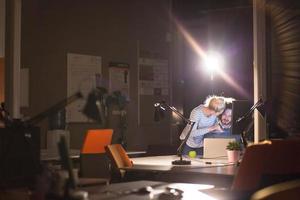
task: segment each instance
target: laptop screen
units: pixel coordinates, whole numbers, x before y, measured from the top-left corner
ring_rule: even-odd
[[[204,141],[203,158],[219,159],[226,158],[227,158],[227,153],[226,148],[229,142],[234,141],[235,141],[235,138],[205,138]]]

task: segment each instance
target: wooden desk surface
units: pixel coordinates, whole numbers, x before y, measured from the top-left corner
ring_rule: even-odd
[[[199,169],[203,173],[209,173],[226,175],[230,176],[234,176],[237,168],[235,164],[228,163],[226,159],[200,159],[196,158],[192,159],[188,158],[183,158],[186,160],[191,160],[191,165],[172,165],[172,161],[180,159],[179,157],[174,155],[168,156],[159,156],[145,157],[131,158],[134,167],[126,168],[127,167],[121,168],[129,171],[132,170],[143,170],[148,171],[146,170],[159,171],[172,171],[176,172],[180,171],[189,172],[199,172]]]
[[[59,155],[58,150],[52,150],[42,149],[40,153],[40,157],[41,161],[48,162],[55,161],[59,161],[60,159]],[[79,159],[80,155],[80,150],[74,149],[69,149],[69,155],[71,159]]]
[[[134,176],[138,177],[142,175],[148,174],[148,176],[139,178],[143,179],[159,181],[176,182],[199,183],[206,183],[228,188],[231,186],[234,176],[237,170],[237,166],[233,164],[228,164],[227,160],[221,159],[220,160],[214,159],[191,159],[191,165],[180,166],[171,164],[173,160],[177,160],[179,157],[173,155],[169,156],[160,156],[146,157],[132,158],[133,163],[133,167],[125,167],[120,169],[128,171],[131,175],[129,176]]]
[[[164,156],[156,156],[142,157],[134,158],[130,159],[132,160],[134,164],[151,165],[155,165],[168,166],[172,165],[172,161],[177,160],[179,160],[179,157],[176,155],[168,155]],[[222,159],[209,159],[195,158],[191,158],[184,156],[183,159],[185,160],[189,160],[191,161],[191,165],[189,166],[208,166],[206,162],[210,162],[210,164],[221,166],[224,165],[228,165],[228,162],[226,158]]]
[[[127,200],[168,199],[201,199],[214,200],[212,199],[231,200],[244,199],[242,194],[236,194],[229,190],[223,190],[212,188],[215,186],[204,184],[199,184],[177,183],[171,183],[152,181],[132,181],[134,182],[118,183],[105,186],[85,188],[84,189],[88,191],[90,200],[103,199],[116,199]],[[175,197],[170,195],[170,188],[179,189],[182,194],[182,198]],[[147,191],[145,191],[146,186],[150,186]]]
[[[52,150],[45,149],[41,149],[40,153],[40,157],[41,161],[59,161],[60,159],[59,154],[57,149],[50,149]],[[75,160],[80,158],[80,149],[69,149],[69,155],[71,159]],[[147,153],[144,151],[129,151],[126,153],[130,156],[128,157],[139,157]],[[105,154],[104,152],[103,154]]]

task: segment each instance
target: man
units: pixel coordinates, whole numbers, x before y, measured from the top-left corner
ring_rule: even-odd
[[[216,131],[208,134],[206,137],[213,137],[213,135],[221,137],[227,137],[231,135],[231,131],[230,130],[232,123],[232,109],[227,107],[221,115],[220,119],[219,124],[221,128],[221,130],[220,131]]]
[[[238,141],[240,140],[240,136],[238,135],[233,135],[231,134],[232,118],[232,109],[230,108],[226,108],[223,113],[222,113],[220,118],[219,125],[221,128],[222,129],[218,131],[214,131],[209,133],[205,135],[205,138],[225,138],[229,137],[230,138],[234,138]]]

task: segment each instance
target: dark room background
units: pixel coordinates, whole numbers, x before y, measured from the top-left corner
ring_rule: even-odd
[[[212,94],[222,94],[239,99],[246,99],[251,100],[253,95],[252,48],[252,6],[247,2],[236,2],[230,5],[224,5],[213,2],[200,5],[195,1],[187,2],[185,6],[181,6],[182,1],[143,1],[133,0],[126,2],[116,0],[110,1],[97,1],[65,0],[61,1],[39,0],[23,1],[22,14],[22,67],[30,69],[30,106],[22,109],[25,116],[33,116],[66,97],[67,79],[66,57],[67,53],[74,53],[101,56],[102,60],[102,73],[104,77],[108,78],[108,64],[113,61],[128,63],[130,67],[130,100],[127,106],[128,118],[128,125],[126,136],[129,149],[144,149],[150,144],[177,144],[179,134],[183,125],[180,120],[167,118],[161,122],[153,122],[153,103],[162,99],[174,105],[187,116],[192,108],[203,102],[206,96]],[[140,54],[155,55],[168,60],[170,81],[170,90],[169,95],[138,96],[138,73],[137,61]],[[212,84],[208,76],[197,68],[198,57],[179,32],[174,22],[175,17],[199,43],[203,49],[216,48],[224,54],[226,65],[226,72],[242,90],[238,90],[223,79],[216,76]],[[71,148],[80,148],[87,129],[92,128],[104,128],[96,123],[72,123],[67,125],[71,135]],[[42,127],[42,147],[46,146],[46,134],[49,122],[45,120],[38,125]],[[108,126],[116,130],[114,136],[118,136],[118,122],[113,116]]]

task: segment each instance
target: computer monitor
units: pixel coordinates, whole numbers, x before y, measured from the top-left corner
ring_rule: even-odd
[[[250,109],[252,105],[248,100],[236,100],[232,102],[232,120],[231,133],[234,135],[240,135],[247,129],[249,125],[252,121],[253,120],[251,115],[239,121],[239,119],[245,115]]]

